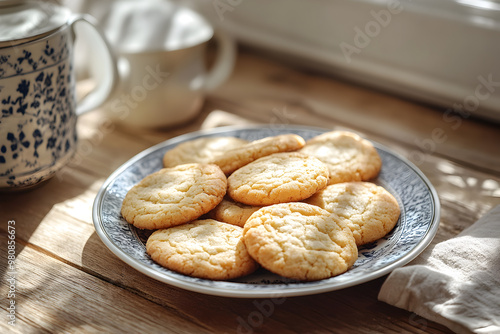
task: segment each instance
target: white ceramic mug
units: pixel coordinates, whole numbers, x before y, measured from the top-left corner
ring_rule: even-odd
[[[66,9],[55,4],[49,3],[22,1],[3,1],[0,6],[0,189],[19,189],[33,186],[49,178],[69,161],[76,150],[77,139],[76,126],[77,116],[102,104],[113,91],[117,77],[115,58],[111,52],[106,41],[91,22],[93,18],[86,16],[74,16]],[[73,66],[73,45],[75,36],[74,26],[84,26],[93,36],[94,53],[98,54],[107,71],[105,78],[98,86],[81,101],[77,103],[75,96],[75,78]]]
[[[193,10],[168,1],[158,1],[152,0],[147,2],[137,1],[117,1],[113,3],[100,23],[117,54],[120,77],[118,88],[115,95],[105,109],[109,112],[110,117],[128,126],[149,128],[171,126],[188,121],[198,114],[202,105],[206,92],[216,87],[228,77],[233,69],[235,54],[235,42],[223,32],[215,30],[207,20]],[[212,38],[217,42],[217,50],[213,66],[207,70],[205,53],[207,45]]]

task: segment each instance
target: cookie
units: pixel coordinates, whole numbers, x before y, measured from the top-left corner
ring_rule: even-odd
[[[258,264],[250,257],[242,240],[243,228],[214,220],[208,219],[206,220],[197,220],[183,225],[156,231],[148,238],[146,245],[147,252],[153,260],[168,269],[187,275],[195,277],[216,280],[223,280],[235,278],[249,274],[258,269]]]
[[[246,222],[243,233],[244,242],[250,255],[262,266],[272,272],[287,278],[310,281],[324,279],[344,273],[353,265],[357,258],[357,248],[351,231],[346,224],[327,211],[315,206],[304,203],[282,203],[262,208],[253,214]]]
[[[319,190],[325,187],[328,182],[329,172],[327,166],[315,157],[293,152],[273,154],[256,160],[235,171],[228,179],[228,193],[235,201],[249,205],[268,205],[288,202],[299,201],[309,197]]]
[[[335,214],[345,221],[353,233],[357,245],[360,246],[374,241],[383,237],[393,229],[397,222],[400,214],[400,209],[397,200],[386,190],[382,187],[369,182],[349,182],[331,185],[320,191],[304,202],[315,205]]]
[[[328,166],[330,173],[329,184],[353,181],[367,181],[377,176],[381,168],[382,163],[377,151],[370,142],[353,133],[344,131],[332,131],[315,137],[307,141],[305,146],[299,151],[316,157]]]
[[[227,178],[218,166],[206,164],[185,164],[170,168],[165,168],[146,177],[127,192],[122,204],[121,213],[126,221],[141,229],[154,229],[165,228],[185,223],[195,219],[211,210],[218,205],[225,195],[227,186]]]
[[[216,208],[209,212],[209,216],[216,220],[221,221],[226,223],[243,227],[247,219],[255,212],[261,208],[261,206],[251,206],[236,202],[226,196]]]
[[[277,136],[264,138],[259,140],[253,141],[245,145],[229,150],[210,161],[220,167],[227,176],[239,168],[257,159],[274,153],[294,151],[301,148],[306,144],[303,138],[294,134],[286,134]]]
[[[163,166],[167,168],[176,166],[181,164],[194,163],[207,163],[220,154],[248,143],[248,141],[234,137],[205,137],[181,143],[174,148],[166,152],[163,158]]]

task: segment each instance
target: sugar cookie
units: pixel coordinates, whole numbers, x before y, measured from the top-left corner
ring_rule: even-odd
[[[316,280],[328,278],[345,272],[353,265],[357,258],[357,248],[351,230],[341,221],[327,211],[315,206],[304,203],[283,203],[265,207],[254,213],[247,221],[244,228],[243,238],[249,254],[261,265],[272,272],[288,278],[303,280]]]
[[[210,219],[205,220],[197,220],[183,225],[156,231],[148,238],[146,246],[147,252],[154,261],[171,270],[190,276],[215,280],[222,280],[235,278],[249,274],[258,268],[258,264],[250,257],[242,240],[242,228]]]
[[[373,145],[368,141],[353,133],[344,131],[332,131],[315,137],[307,141],[305,146],[299,152],[307,154],[317,157],[329,167],[330,175],[329,184],[353,181],[367,181],[377,176],[381,168],[381,159]]]
[[[309,197],[327,185],[329,172],[327,166],[315,157],[293,152],[277,153],[258,159],[235,171],[228,179],[228,193],[233,200],[249,205],[267,205],[288,202],[299,201]]]
[[[230,150],[214,158],[211,162],[219,166],[227,176],[239,168],[257,159],[274,153],[298,150],[304,146],[305,142],[303,138],[294,134],[287,134],[260,139]]]
[[[163,158],[163,166],[167,168],[176,166],[181,164],[194,163],[207,163],[218,155],[227,151],[248,143],[248,141],[234,137],[203,137],[181,143],[174,148],[166,152]]]
[[[251,206],[236,202],[226,196],[216,208],[209,212],[209,216],[216,220],[221,221],[226,223],[243,227],[246,221],[253,213],[261,208],[261,206]]]
[[[218,166],[206,164],[185,164],[170,168],[165,168],[146,177],[127,192],[122,204],[121,212],[126,221],[141,229],[152,229],[165,228],[181,224],[195,219],[211,210],[218,205],[225,195],[227,186],[227,178]]]
[[[400,209],[397,200],[386,190],[382,187],[369,182],[348,182],[331,185],[320,191],[305,201],[310,204],[316,205],[330,212],[334,213],[344,220],[352,231],[355,239],[358,246],[374,241],[383,237],[394,228],[398,220],[400,213]]]

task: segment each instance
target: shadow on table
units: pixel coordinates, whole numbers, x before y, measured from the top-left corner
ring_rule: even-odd
[[[0,193],[1,214],[0,229],[0,234],[7,236],[14,233],[15,247],[15,255],[18,256],[29,242],[31,236],[55,205],[77,196],[84,192],[91,186],[92,182],[80,179],[75,183],[69,176],[63,179],[55,177],[46,181],[32,189],[20,191],[4,193]],[[6,268],[3,264],[0,268],[0,277],[4,278]]]
[[[378,301],[377,295],[384,278],[379,279],[353,287],[328,293],[300,297],[272,298],[231,298],[206,295],[177,288],[155,280],[137,271],[119,259],[102,242],[94,232],[87,241],[82,254],[82,263],[84,270],[116,286],[138,295],[152,303],[162,305],[162,310],[158,317],[174,314],[188,322],[195,323],[211,332],[225,332],[248,333],[258,332],[295,333],[332,331],[346,333],[381,332],[405,330],[409,332],[450,333],[446,328],[408,312]],[[138,310],[138,312],[149,312],[146,310]]]

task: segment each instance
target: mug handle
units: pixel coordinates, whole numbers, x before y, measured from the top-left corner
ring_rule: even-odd
[[[207,92],[216,88],[229,77],[232,72],[234,66],[236,53],[236,45],[234,40],[226,33],[220,30],[215,30],[214,34],[214,38],[217,42],[217,54],[215,62],[208,74],[207,75],[203,86]]]
[[[77,103],[76,114],[80,115],[101,106],[113,94],[118,82],[118,75],[116,57],[105,37],[97,27],[96,21],[91,15],[75,15],[69,22],[74,36],[78,35],[75,29],[78,26],[85,27],[85,31],[95,48],[93,51],[93,58],[98,60],[98,64],[102,67],[102,71],[97,71],[99,78],[97,86],[87,95]]]

